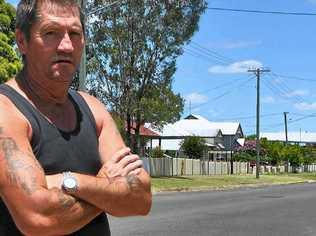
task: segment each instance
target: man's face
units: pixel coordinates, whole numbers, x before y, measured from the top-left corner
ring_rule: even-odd
[[[40,18],[32,27],[29,41],[24,40],[24,53],[26,58],[28,71],[34,75],[32,76],[43,76],[49,79],[64,83],[69,83],[80,62],[82,52],[84,44],[84,34],[80,20],[79,11],[77,8],[68,6],[67,7],[59,6],[48,7],[47,5],[39,6],[40,12]]]

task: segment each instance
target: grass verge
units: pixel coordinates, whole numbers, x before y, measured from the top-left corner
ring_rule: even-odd
[[[256,179],[254,175],[239,175],[217,176],[189,176],[167,177],[152,178],[152,188],[153,192],[172,191],[186,191],[209,190],[221,190],[237,188],[242,187],[255,187],[267,185],[271,185],[288,184],[297,183],[312,182],[316,181],[316,173],[303,173],[299,174],[290,174],[268,175],[261,175],[259,179]]]

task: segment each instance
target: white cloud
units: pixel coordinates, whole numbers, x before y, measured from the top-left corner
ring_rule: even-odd
[[[265,103],[270,104],[275,102],[275,99],[273,97],[269,96],[268,97],[264,97],[261,99],[262,103]]]
[[[301,96],[307,95],[310,93],[306,90],[296,90],[291,92],[290,92],[286,94],[286,97],[290,97]]]
[[[219,65],[213,66],[208,69],[209,73],[220,74],[230,74],[243,73],[247,73],[248,71],[248,69],[259,68],[263,66],[264,65],[260,62],[255,60],[244,60],[246,61],[241,61],[230,64],[231,65],[223,66]]]
[[[303,102],[301,103],[297,103],[294,105],[296,109],[297,108],[299,110],[305,110],[303,111],[310,110],[316,110],[316,102],[314,103],[309,103]]]
[[[198,93],[196,93],[195,92],[190,94],[184,97],[188,104],[189,103],[191,102],[191,106],[193,104],[200,104],[204,103],[208,101],[208,97]]]

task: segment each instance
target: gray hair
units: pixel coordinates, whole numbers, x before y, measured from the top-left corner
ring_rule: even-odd
[[[55,5],[62,6],[77,6],[80,14],[80,19],[82,26],[84,32],[85,32],[84,17],[85,19],[84,13],[82,10],[80,2],[77,0],[21,0],[18,5],[17,7],[16,22],[16,29],[19,29],[25,36],[28,41],[30,38],[30,33],[32,25],[37,21],[40,17],[38,10],[38,4],[46,2],[51,4],[51,6]]]

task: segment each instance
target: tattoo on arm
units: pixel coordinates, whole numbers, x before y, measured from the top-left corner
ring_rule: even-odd
[[[75,198],[69,195],[63,193],[62,190],[57,189],[58,197],[60,205],[63,209],[68,209],[74,206],[77,201]]]
[[[136,175],[127,175],[126,178],[128,185],[128,186],[131,190],[135,190],[139,189],[141,183],[139,179]]]
[[[43,170],[37,161],[31,163],[24,159],[29,159],[30,154],[22,152],[18,147],[14,139],[10,137],[0,137],[0,146],[2,154],[6,162],[5,175],[11,185],[16,186],[22,189],[25,194],[30,195],[35,192],[38,188],[39,184],[37,182],[37,175],[38,171],[43,172]],[[0,135],[2,132],[3,128],[0,126]]]

